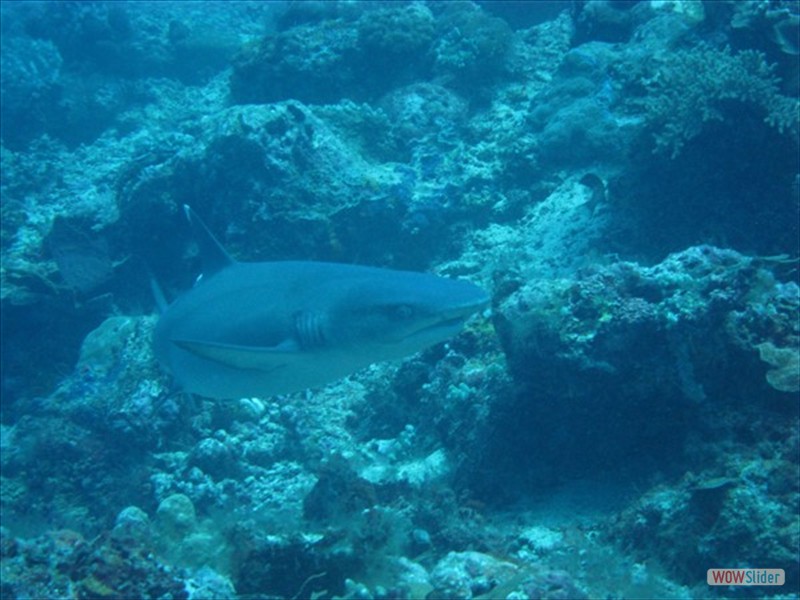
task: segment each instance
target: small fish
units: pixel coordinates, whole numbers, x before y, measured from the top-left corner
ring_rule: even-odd
[[[427,274],[334,263],[293,261],[251,263],[234,261],[189,207],[183,206],[203,257],[204,273],[197,284],[165,309],[154,332],[154,354],[185,391],[212,398],[227,399],[256,396],[265,397],[321,386],[375,362],[399,359],[457,334],[468,317],[488,305],[488,294],[472,283]]]

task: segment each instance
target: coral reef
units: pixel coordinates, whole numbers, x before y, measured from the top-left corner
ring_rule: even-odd
[[[780,1],[704,2],[334,2],[1,3],[0,160],[0,312],[2,316],[0,442],[0,594],[4,598],[550,598],[797,597],[800,334],[798,123],[797,3]],[[161,287],[168,302],[194,284],[200,260],[180,207],[190,204],[236,259],[329,261],[424,271],[474,281],[492,294],[492,308],[470,320],[459,335],[396,364],[379,363],[325,387],[282,396],[218,402],[181,393],[153,360],[151,341],[158,310],[150,287]],[[744,565],[785,569],[783,588],[709,589],[704,569]]]
[[[38,538],[22,539],[14,537],[3,527],[0,531],[1,540],[0,569],[2,576],[0,588],[4,597],[43,597],[110,598],[126,597],[157,598],[167,597],[188,600],[213,597],[222,599],[237,598],[236,593],[230,581],[207,568],[193,573],[174,569],[155,558],[146,544],[131,543],[131,538],[119,538],[113,533],[90,540],[71,530],[54,531]]]

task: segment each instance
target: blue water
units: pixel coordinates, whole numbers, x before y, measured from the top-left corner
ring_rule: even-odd
[[[0,414],[0,597],[10,598],[799,598],[800,533],[800,240],[800,5],[795,1],[667,2],[0,2],[0,53],[2,410]],[[470,281],[492,297],[455,336],[393,362],[380,362],[322,387],[279,396],[220,400],[184,393],[154,356],[150,341],[160,313],[154,287],[170,302],[197,284],[203,261],[182,206],[190,205],[235,261],[325,261],[421,272]],[[779,586],[709,586],[705,577],[711,568],[784,569]],[[303,307],[291,318],[323,329],[335,317]]]

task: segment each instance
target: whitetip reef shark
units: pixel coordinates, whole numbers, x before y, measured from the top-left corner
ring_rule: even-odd
[[[317,387],[343,377],[374,362],[399,359],[444,340],[459,332],[468,317],[488,304],[488,294],[472,283],[428,274],[335,263],[292,261],[248,263],[234,261],[190,208],[183,205],[201,253],[204,273],[194,287],[165,308],[154,331],[154,355],[184,391],[212,398],[266,397]]]

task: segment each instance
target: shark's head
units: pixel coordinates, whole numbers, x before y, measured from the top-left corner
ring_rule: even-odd
[[[376,361],[403,357],[449,338],[460,330],[467,318],[487,305],[489,298],[482,289],[469,282],[444,278],[422,273],[388,271],[381,275],[353,282],[344,299],[329,315],[328,325],[335,337],[362,352],[371,353]]]

